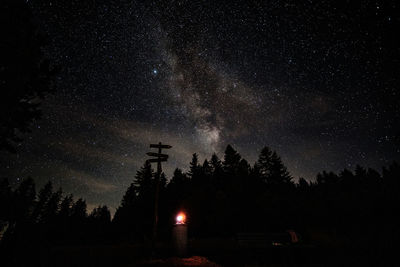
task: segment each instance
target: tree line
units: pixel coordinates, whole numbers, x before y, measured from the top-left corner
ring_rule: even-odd
[[[86,201],[81,198],[75,201],[72,194],[63,196],[61,188],[55,191],[53,185],[50,181],[46,184],[36,193],[35,183],[33,179],[29,177],[21,182],[15,190],[12,190],[7,179],[0,180],[0,231],[7,229],[3,237],[2,243],[21,244],[25,243],[40,244],[57,245],[73,243],[87,243],[93,241],[104,241],[104,237],[111,223],[111,215],[107,206],[99,206],[88,214]]]
[[[200,163],[197,154],[193,154],[187,174],[177,167],[169,183],[161,174],[159,238],[168,238],[176,215],[178,211],[186,211],[188,218],[189,232],[192,237],[232,237],[241,232],[279,232],[291,229],[301,234],[303,241],[318,242],[331,245],[355,245],[376,244],[385,242],[389,245],[399,234],[393,219],[395,207],[400,203],[398,194],[400,173],[400,166],[395,162],[388,167],[383,168],[381,173],[373,169],[357,166],[354,171],[345,169],[338,174],[324,171],[318,174],[315,181],[311,182],[301,177],[295,182],[278,154],[267,146],[262,149],[256,162],[251,166],[232,146],[228,145],[221,160],[216,154]],[[155,174],[149,163],[145,163],[126,192],[115,214],[113,223],[118,226],[121,237],[144,240],[151,236],[152,208],[154,204]]]
[[[158,240],[169,240],[177,211],[185,211],[188,217],[189,233],[191,237],[232,237],[241,232],[282,232],[290,229],[300,233],[304,242],[320,242],[326,245],[348,245],[385,244],[390,247],[398,233],[394,217],[399,202],[399,187],[400,167],[396,162],[382,169],[381,173],[373,169],[359,166],[353,171],[345,169],[338,174],[324,171],[318,174],[315,181],[311,182],[301,178],[295,182],[278,154],[267,146],[262,149],[256,162],[251,166],[232,146],[228,145],[221,160],[216,154],[200,163],[197,154],[193,154],[187,173],[177,167],[169,181],[163,172],[160,177],[159,190],[159,213]],[[123,197],[112,221],[109,209],[105,206],[100,206],[87,215],[85,199],[74,200],[72,195],[63,196],[61,189],[54,191],[52,184],[48,183],[36,194],[34,181],[30,178],[23,181],[13,191],[5,178],[0,183],[0,220],[9,222],[8,232],[10,240],[40,242],[47,244],[54,244],[127,241],[132,242],[145,242],[151,240],[153,223],[156,180],[156,174],[149,162],[145,162],[135,176]]]

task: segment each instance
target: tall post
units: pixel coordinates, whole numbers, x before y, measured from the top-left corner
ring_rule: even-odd
[[[153,228],[151,247],[152,245],[152,252],[154,255],[155,251],[155,246],[157,234],[158,218],[158,204],[159,200],[160,180],[162,171],[161,162],[165,161],[169,158],[167,154],[162,154],[162,148],[168,149],[172,147],[173,146],[168,145],[164,145],[160,142],[157,144],[150,144],[150,148],[158,148],[158,153],[151,152],[145,153],[150,156],[157,157],[154,159],[148,159],[148,162],[157,162],[157,172],[155,176],[155,188],[154,207]]]
[[[160,178],[162,170],[160,156],[158,156],[157,168],[157,172],[155,182],[156,182],[155,195],[154,212],[153,231],[152,241],[153,243],[153,250],[154,248],[157,235],[158,215],[158,208],[159,194],[159,190]],[[161,150],[162,150],[161,146],[161,142],[159,142],[158,154],[161,154]]]

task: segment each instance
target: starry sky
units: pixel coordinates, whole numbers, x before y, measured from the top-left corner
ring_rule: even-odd
[[[396,1],[278,1],[133,1],[29,0],[40,30],[47,35],[48,43],[44,50],[47,57],[61,69],[56,78],[57,91],[42,103],[43,117],[32,124],[32,133],[25,135],[16,155],[1,153],[2,163],[1,170],[14,184],[31,175],[39,187],[49,180],[67,192],[86,199],[89,209],[99,204],[106,204],[114,211],[138,169],[144,162],[151,143],[162,142],[174,146],[168,152],[170,158],[163,168],[169,178],[176,167],[187,169],[192,153],[198,153],[201,161],[215,153],[221,157],[227,144],[232,144],[237,151],[253,165],[261,148],[266,145],[277,151],[293,176],[313,180],[318,172],[352,169],[358,164],[379,169],[400,157],[400,94],[399,90],[400,48],[397,38],[399,30],[399,10]]]

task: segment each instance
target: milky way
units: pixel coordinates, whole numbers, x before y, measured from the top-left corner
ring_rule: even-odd
[[[43,118],[32,125],[33,132],[25,136],[16,156],[2,153],[2,172],[16,185],[23,177],[32,176],[40,186],[50,179],[66,191],[85,198],[91,207],[104,203],[115,209],[136,171],[145,161],[149,143],[162,141],[173,146],[165,171],[169,178],[176,167],[187,169],[192,153],[198,153],[202,161],[215,152],[221,157],[227,144],[232,144],[252,165],[263,146],[267,145],[278,152],[294,178],[303,177],[312,180],[321,170],[336,171],[346,168],[354,169],[357,164],[378,168],[400,158],[399,137],[399,44],[397,39],[399,19],[396,1],[337,4],[329,2],[235,1],[148,1],[144,4],[126,1],[29,1],[40,29],[47,35],[49,43],[43,50],[48,58],[62,69],[57,77],[57,91],[43,102]]]

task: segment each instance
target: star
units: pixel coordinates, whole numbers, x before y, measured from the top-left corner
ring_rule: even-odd
[[[266,145],[279,152],[294,177],[302,176],[311,180],[327,166],[327,171],[337,171],[350,165],[362,164],[372,168],[381,168],[379,158],[400,159],[398,143],[400,101],[398,91],[399,47],[393,23],[398,20],[391,8],[374,3],[369,9],[349,7],[347,12],[326,0],[317,5],[306,3],[285,5],[280,1],[274,0],[268,5],[261,5],[262,1],[240,1],[234,5],[225,6],[216,4],[198,5],[198,1],[152,1],[134,1],[127,5],[120,1],[106,1],[88,16],[78,16],[89,12],[84,5],[65,5],[60,1],[35,1],[28,1],[41,26],[39,30],[49,36],[48,43],[43,49],[50,62],[60,66],[55,93],[43,102],[43,118],[33,127],[19,147],[19,156],[0,155],[4,167],[0,167],[1,175],[22,179],[28,176],[45,182],[56,173],[63,182],[62,187],[73,188],[80,183],[71,193],[85,197],[92,204],[106,204],[115,209],[119,204],[123,192],[132,181],[135,171],[142,166],[148,144],[161,141],[172,144],[171,156],[175,160],[165,165],[168,180],[176,167],[186,169],[192,153],[198,153],[202,159],[209,158],[214,151],[222,158],[226,144],[238,144],[238,150],[251,164],[256,160],[260,149]],[[303,158],[305,164],[294,164]]]

